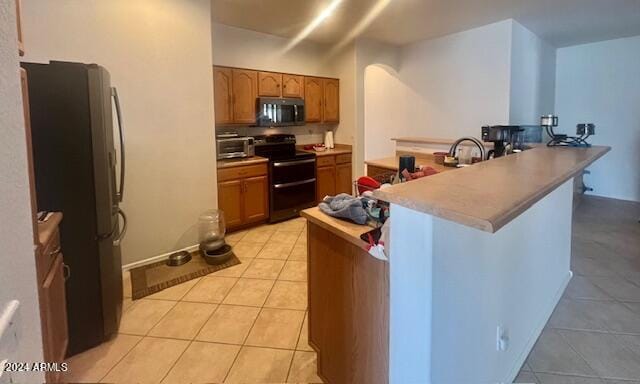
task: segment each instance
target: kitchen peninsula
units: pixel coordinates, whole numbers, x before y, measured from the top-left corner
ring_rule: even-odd
[[[369,228],[326,217],[315,208],[302,212],[308,220],[309,294],[309,342],[318,351],[318,373],[328,383],[415,383],[512,382],[556,305],[572,275],[570,269],[573,178],[609,151],[608,147],[574,148],[538,148],[482,163],[452,172],[446,172],[374,192],[374,196],[391,204],[391,230],[389,263],[369,257],[359,236]]]

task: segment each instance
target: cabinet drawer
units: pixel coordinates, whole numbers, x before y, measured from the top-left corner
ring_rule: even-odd
[[[61,249],[59,229],[56,229],[54,233],[51,237],[48,243],[43,245],[40,249],[41,250],[37,255],[37,273],[39,282],[43,282],[50,270],[52,265],[56,259],[57,256],[61,254]]]
[[[266,175],[267,173],[267,163],[263,164],[260,164],[248,166],[235,167],[226,169],[218,169],[218,182],[251,177]]]
[[[318,156],[317,159],[317,167],[330,166],[335,164],[335,156]]]
[[[350,154],[339,154],[341,155],[336,155],[335,160],[337,165],[338,164],[348,163],[352,161],[352,155]]]

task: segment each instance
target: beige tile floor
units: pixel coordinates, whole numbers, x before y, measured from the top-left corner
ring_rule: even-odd
[[[574,216],[573,247],[571,266],[574,276],[515,382],[524,383],[555,384],[640,384],[640,222],[640,204],[597,198],[587,198]]]
[[[184,383],[321,383],[315,374],[316,355],[307,343],[306,236],[304,219],[297,219],[285,223],[262,227],[230,235],[228,239],[243,263],[200,279],[190,281],[135,302],[127,298],[120,333],[112,341],[70,359],[69,382]],[[574,218],[572,266],[574,277],[515,382],[547,384],[640,384],[640,223],[640,205],[590,197],[583,204]],[[130,286],[125,285],[125,291],[130,293]]]
[[[65,379],[70,382],[160,383],[322,383],[316,374],[316,354],[307,344],[306,225],[304,219],[300,218],[273,225],[267,225],[229,235],[227,239],[242,262],[241,264],[182,284],[136,301],[130,299],[131,290],[129,277],[125,274],[125,306],[119,333],[113,340],[69,359],[70,369]]]

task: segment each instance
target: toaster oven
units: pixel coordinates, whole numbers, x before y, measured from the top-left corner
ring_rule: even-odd
[[[218,136],[217,137],[217,159],[219,160],[223,159],[242,158],[254,156],[254,137],[242,137],[237,134],[223,134]]]

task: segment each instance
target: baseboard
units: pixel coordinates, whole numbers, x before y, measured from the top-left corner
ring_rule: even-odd
[[[567,277],[555,295],[548,308],[544,312],[537,327],[534,330],[530,336],[525,348],[523,352],[517,360],[515,366],[511,368],[508,378],[508,380],[503,383],[512,383],[520,371],[520,369],[525,362],[534,345],[543,331],[552,314],[560,300],[573,275],[573,271],[569,271]]]
[[[181,249],[172,251],[164,254],[162,254],[138,261],[121,266],[124,273],[125,272],[131,269],[145,265],[152,264],[152,263],[166,259],[172,254],[176,252],[183,251],[191,252],[195,251],[199,249],[199,245],[197,244]]]

